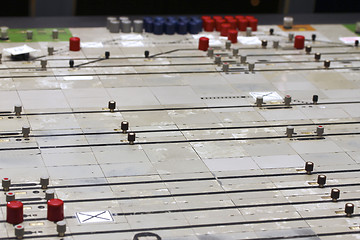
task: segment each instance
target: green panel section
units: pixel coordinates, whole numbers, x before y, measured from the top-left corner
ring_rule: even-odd
[[[58,28],[58,39],[56,40],[55,41],[52,37],[52,32],[53,28],[40,28],[36,29],[9,29],[8,36],[9,36],[9,40],[0,40],[0,42],[42,42],[63,41],[68,41],[69,39],[72,35],[69,29],[67,28]],[[31,40],[27,40],[26,37],[26,31],[28,30],[32,30],[33,32],[33,39]]]
[[[354,24],[345,24],[343,25],[351,31],[355,33],[356,25]],[[360,35],[360,34],[356,34],[359,35]]]

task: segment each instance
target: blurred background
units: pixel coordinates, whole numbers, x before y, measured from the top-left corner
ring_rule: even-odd
[[[130,0],[126,1],[120,0],[10,0],[1,2],[1,7],[0,16],[29,16],[33,17],[56,16],[88,16],[111,15],[125,15],[129,16],[134,15],[188,15],[195,14],[199,15],[204,14],[244,14],[242,13],[261,14],[267,13],[276,14],[297,14],[330,13],[349,13],[360,12],[360,0],[227,0],[215,1],[193,0]]]

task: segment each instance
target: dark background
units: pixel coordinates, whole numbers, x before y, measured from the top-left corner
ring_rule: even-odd
[[[360,0],[222,0],[214,2],[209,0],[129,0],[125,1],[121,0],[7,0],[1,0],[1,7],[0,16],[83,16],[106,15],[165,15],[214,14],[242,14],[251,13],[255,14],[270,13],[284,14],[311,13],[331,13],[360,12]]]

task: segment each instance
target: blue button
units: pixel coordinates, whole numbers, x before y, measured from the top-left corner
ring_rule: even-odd
[[[199,32],[198,28],[199,30],[199,28],[196,22],[194,21],[190,21],[188,24],[188,30],[190,34],[198,34]]]
[[[165,22],[165,18],[163,17],[156,16],[158,17],[154,17],[154,22]]]
[[[150,17],[147,17],[143,18],[143,26],[145,30],[145,32],[151,32],[149,33],[153,32],[153,19]]]
[[[162,22],[154,22],[154,24],[153,33],[157,35],[162,35],[164,31],[164,23]]]
[[[165,24],[165,34],[171,35],[175,34],[176,21],[166,21]]]
[[[180,34],[187,34],[187,23],[180,21],[178,21],[177,33]]]

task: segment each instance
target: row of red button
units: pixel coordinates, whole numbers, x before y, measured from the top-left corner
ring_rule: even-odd
[[[252,16],[244,16],[239,15],[235,16],[224,16],[226,17],[218,16],[202,16],[203,25],[204,31],[211,32],[215,30],[221,32],[224,25],[225,24],[229,24],[225,26],[230,29],[234,29],[234,30],[238,29],[240,31],[246,31],[247,26],[248,27],[252,27],[252,31],[257,31],[258,19]]]

